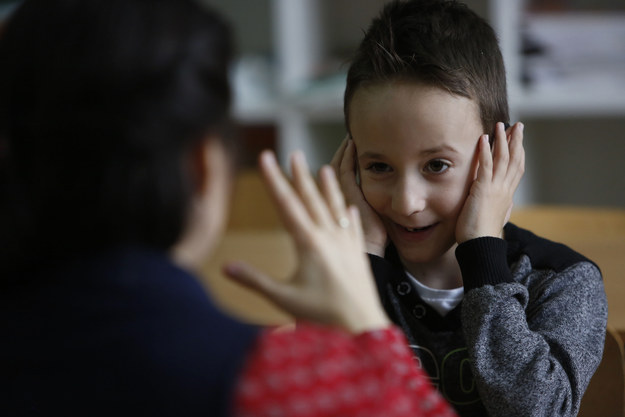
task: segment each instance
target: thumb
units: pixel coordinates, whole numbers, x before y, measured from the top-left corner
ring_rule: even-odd
[[[282,301],[288,296],[286,293],[288,288],[271,277],[261,272],[244,262],[238,261],[225,264],[222,271],[229,277],[240,284],[248,288],[265,296],[278,305],[283,305]]]

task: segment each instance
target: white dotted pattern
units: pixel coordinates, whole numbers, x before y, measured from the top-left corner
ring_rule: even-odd
[[[293,332],[263,333],[247,364],[236,390],[235,413],[237,417],[288,417],[328,416],[383,417],[456,416],[453,411],[432,387],[423,373],[415,364],[403,334],[394,328],[367,333],[354,337],[339,331],[304,324]]]

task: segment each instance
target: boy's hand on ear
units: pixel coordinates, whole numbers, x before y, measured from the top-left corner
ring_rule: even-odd
[[[390,324],[381,305],[364,248],[363,234],[357,207],[347,207],[333,170],[329,165],[321,169],[319,188],[308,169],[303,154],[297,153],[291,157],[291,166],[293,175],[292,184],[283,174],[272,153],[264,152],[261,156],[260,167],[265,181],[287,230],[293,238],[299,261],[295,272],[289,282],[279,282],[244,264],[238,263],[227,265],[225,269],[226,274],[243,284],[265,295],[277,305],[297,318],[340,327],[350,332],[355,333],[383,328]]]
[[[513,203],[513,196],[524,173],[525,155],[523,144],[523,123],[517,123],[506,132],[503,123],[497,123],[493,151],[491,152],[487,135],[483,135],[479,140],[477,156],[478,160],[477,176],[472,185],[456,226],[456,238],[459,244],[471,239],[485,236],[502,237],[503,227],[509,219]]]
[[[383,224],[380,218],[366,200],[356,179],[356,149],[353,140],[346,137],[343,141],[333,157],[330,166],[334,169],[337,176],[343,192],[348,203],[354,205],[359,209],[362,220],[366,250],[368,253],[383,257],[387,243],[387,234]]]

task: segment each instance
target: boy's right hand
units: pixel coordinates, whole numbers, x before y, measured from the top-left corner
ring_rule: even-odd
[[[360,214],[364,231],[365,246],[368,253],[383,257],[387,243],[387,234],[384,226],[380,218],[366,200],[356,179],[356,148],[352,139],[346,137],[343,141],[333,157],[330,164],[334,169],[338,178],[343,193],[346,199],[348,204],[358,207]]]

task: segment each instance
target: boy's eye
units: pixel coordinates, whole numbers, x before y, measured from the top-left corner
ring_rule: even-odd
[[[450,166],[450,164],[443,160],[437,159],[431,161],[427,163],[426,168],[427,171],[432,173],[439,174],[445,172]]]
[[[381,173],[390,172],[392,168],[388,165],[384,163],[378,162],[373,162],[366,165],[366,170],[371,171],[375,173]]]

